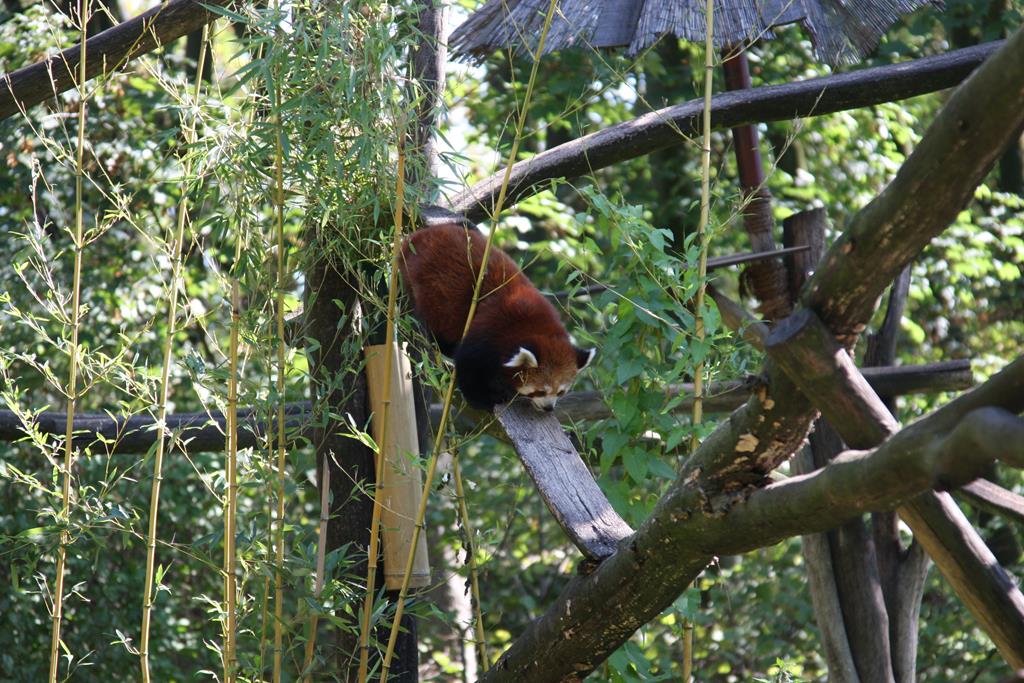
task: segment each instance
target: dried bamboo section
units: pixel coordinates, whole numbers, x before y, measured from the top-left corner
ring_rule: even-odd
[[[379,417],[384,411],[384,387],[386,363],[390,354],[392,365],[388,427],[384,449],[384,469],[382,475],[382,502],[381,531],[384,561],[385,586],[391,590],[398,590],[401,586],[405,561],[408,555],[422,490],[421,472],[411,461],[418,449],[412,382],[411,364],[405,350],[394,343],[389,355],[385,345],[368,346],[365,351],[370,402],[373,413],[373,437],[380,444],[381,428]],[[430,570],[425,535],[419,534],[410,587],[424,587],[430,583]]]

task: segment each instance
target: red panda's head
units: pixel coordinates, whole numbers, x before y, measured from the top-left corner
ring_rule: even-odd
[[[569,338],[557,339],[543,337],[527,341],[502,365],[510,371],[513,387],[517,393],[529,399],[537,410],[552,411],[557,400],[567,392],[573,383],[578,372],[589,365],[596,353],[596,349],[579,349]]]

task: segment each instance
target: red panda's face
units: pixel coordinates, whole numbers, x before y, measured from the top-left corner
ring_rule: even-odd
[[[557,399],[566,394],[571,387],[578,372],[588,365],[596,353],[596,349],[580,349],[568,342],[552,349],[534,350],[524,345],[503,365],[512,370],[513,386],[518,394],[528,398],[536,409],[549,412],[553,410]]]

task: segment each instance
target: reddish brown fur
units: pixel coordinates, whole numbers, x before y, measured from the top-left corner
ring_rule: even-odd
[[[463,333],[471,302],[476,277],[482,261],[486,239],[479,231],[454,224],[434,225],[414,233],[405,240],[399,265],[416,314],[438,341],[443,352],[455,357],[461,387],[471,403],[485,405],[508,400],[522,386],[557,388],[571,383],[578,370],[578,352],[561,322],[557,311],[523,274],[506,254],[492,247],[481,287],[481,296],[472,325],[463,341]],[[539,367],[510,369],[502,367],[523,346],[536,355]],[[482,378],[462,375],[467,373],[502,376]],[[481,399],[480,392],[488,394],[488,400]],[[512,395],[505,397],[510,388]]]

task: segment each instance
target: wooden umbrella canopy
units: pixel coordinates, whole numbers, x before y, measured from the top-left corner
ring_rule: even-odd
[[[720,48],[742,44],[760,38],[771,38],[773,28],[798,22],[809,34],[819,60],[831,65],[857,62],[875,47],[880,36],[901,16],[926,5],[941,5],[937,0],[728,0],[715,3],[715,45]],[[704,41],[705,20],[703,0],[561,0],[545,44],[544,53],[571,47],[616,48],[625,46],[627,55],[635,55],[654,44],[662,35],[673,35],[691,41]],[[499,49],[530,47],[540,32],[549,0],[489,0],[453,32],[448,45],[456,58],[478,61]]]

